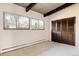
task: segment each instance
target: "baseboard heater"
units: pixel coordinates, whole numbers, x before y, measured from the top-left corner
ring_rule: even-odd
[[[16,46],[11,47],[3,49],[2,49],[1,53],[7,52],[10,51],[17,49],[18,49],[31,46],[36,44],[39,43],[46,41],[49,41],[47,40],[39,40],[34,42],[23,44]]]

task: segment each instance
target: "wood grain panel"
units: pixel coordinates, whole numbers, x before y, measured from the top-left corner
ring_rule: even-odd
[[[53,27],[52,32],[52,41],[60,42],[63,43],[73,45],[75,46],[75,34],[74,29],[75,21],[75,17],[69,17],[71,18],[67,18],[58,20],[52,22],[52,29]]]

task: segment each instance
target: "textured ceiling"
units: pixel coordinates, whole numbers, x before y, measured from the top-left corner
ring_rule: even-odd
[[[37,3],[31,10],[44,14],[52,10],[53,10],[58,7],[64,4],[65,3]],[[16,4],[26,8],[30,3],[16,3]]]
[[[26,8],[30,3],[13,3],[18,5]]]
[[[43,14],[55,9],[56,8],[64,4],[58,3],[42,3],[44,4],[40,3],[36,5],[31,9],[35,11]]]

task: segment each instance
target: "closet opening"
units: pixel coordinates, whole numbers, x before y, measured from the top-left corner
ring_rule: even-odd
[[[52,21],[52,26],[51,37],[52,39],[50,40],[57,42],[63,43],[75,46],[75,17],[69,17],[71,18],[67,18],[56,20],[57,21]]]

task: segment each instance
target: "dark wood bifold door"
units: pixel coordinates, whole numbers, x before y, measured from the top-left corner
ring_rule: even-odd
[[[76,46],[75,45],[75,33],[74,29],[75,23],[75,17],[69,17],[71,18],[66,18],[54,21],[52,21],[52,30],[51,35],[52,41],[54,41],[68,44]]]

